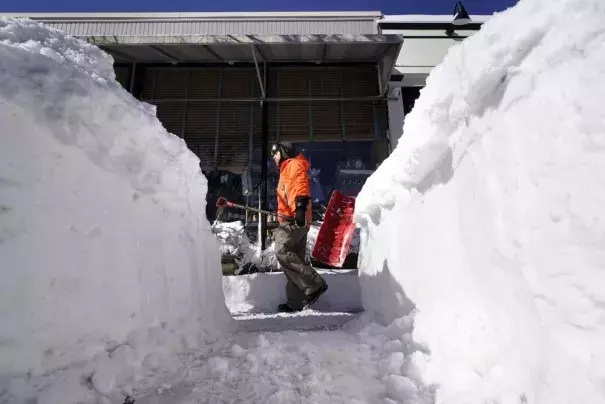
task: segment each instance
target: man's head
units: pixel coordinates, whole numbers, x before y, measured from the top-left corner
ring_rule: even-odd
[[[278,168],[282,162],[288,159],[293,157],[293,145],[289,142],[279,142],[274,144],[273,144],[270,150],[270,153],[274,161]]]

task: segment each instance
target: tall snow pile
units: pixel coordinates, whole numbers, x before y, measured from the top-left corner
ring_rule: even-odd
[[[605,90],[605,3],[601,0],[523,0],[514,7],[490,19],[477,34],[450,49],[442,64],[433,70],[411,114],[406,119],[400,145],[367,182],[356,202],[358,222],[362,225],[361,268],[364,307],[388,322],[406,315],[414,317],[413,339],[421,348],[406,361],[410,373],[416,374],[423,383],[436,386],[436,403],[605,403],[605,115],[601,104]]]
[[[228,325],[229,317],[221,291],[221,271],[218,247],[205,216],[206,179],[201,175],[198,158],[188,150],[183,140],[163,130],[152,106],[138,102],[116,83],[111,58],[97,48],[30,21],[0,19],[0,242],[0,398],[17,397],[14,402],[24,402],[28,394],[41,396],[40,402],[72,403],[84,401],[91,393],[111,396],[118,388],[127,391],[145,376],[167,365],[174,353],[202,347]],[[79,373],[55,378],[66,385],[58,386],[28,382],[38,376],[67,371],[74,363],[94,357],[94,361]]]

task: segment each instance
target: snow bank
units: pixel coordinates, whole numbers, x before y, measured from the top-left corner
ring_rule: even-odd
[[[115,82],[111,58],[97,48],[30,21],[0,19],[0,226],[0,262],[2,277],[0,284],[0,397],[6,398],[9,389],[15,402],[24,402],[28,394],[40,396],[39,402],[72,403],[94,394],[110,395],[118,389],[126,391],[147,375],[172,363],[163,359],[185,350],[200,347],[227,327],[230,318],[221,293],[221,271],[218,247],[205,216],[206,181],[201,173],[198,160],[181,139],[166,132],[156,118],[154,107],[137,101]],[[55,378],[65,385],[32,382],[36,377],[71,368],[77,361],[86,360],[95,355],[95,360],[78,372]]]
[[[415,316],[414,339],[431,353],[419,353],[410,359],[424,384],[438,386],[436,403],[592,403],[605,402],[605,208],[605,117],[600,103],[605,93],[605,4],[600,0],[522,0],[513,8],[490,19],[477,34],[451,49],[440,66],[435,68],[406,122],[399,146],[368,181],[357,199],[357,221],[363,226],[360,264],[364,308],[381,316],[384,322],[409,314]]]

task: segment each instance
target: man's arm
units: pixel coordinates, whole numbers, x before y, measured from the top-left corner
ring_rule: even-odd
[[[295,205],[294,209],[295,213],[295,221],[297,225],[303,227],[306,223],[306,213],[310,198],[310,192],[307,173],[305,167],[305,165],[296,161],[292,168],[292,180],[291,191],[294,198]]]

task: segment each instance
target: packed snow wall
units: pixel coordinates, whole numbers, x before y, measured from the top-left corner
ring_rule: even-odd
[[[477,34],[450,49],[442,63],[433,70],[412,112],[406,118],[403,135],[397,148],[370,178],[356,201],[357,219],[362,226],[360,267],[364,308],[387,322],[406,315],[414,318],[413,337],[419,351],[405,363],[423,384],[436,386],[436,403],[605,403],[605,171],[605,115],[601,104],[605,90],[605,2],[598,0],[521,0],[516,6],[490,19]]]
[[[122,345],[139,365],[159,345],[164,352],[176,352],[198,347],[224,330],[230,318],[222,297],[220,255],[205,214],[206,179],[200,171],[198,158],[188,150],[183,140],[167,132],[156,118],[154,107],[137,101],[115,81],[111,58],[98,48],[29,21],[0,20],[0,300],[0,380],[52,371],[98,353],[111,352]],[[97,389],[110,391],[112,386],[101,387],[109,379],[98,378]],[[77,400],[75,396],[67,394],[62,400]],[[155,356],[155,369],[162,363]]]

